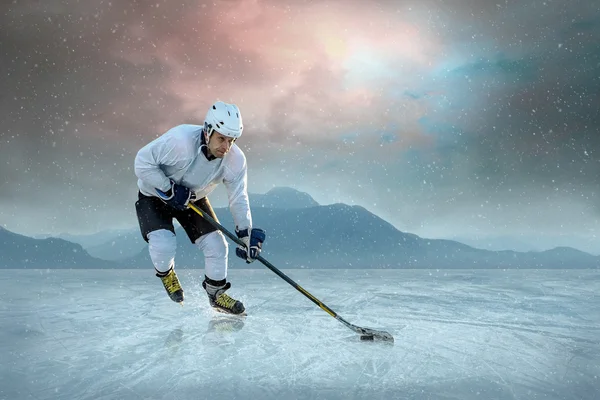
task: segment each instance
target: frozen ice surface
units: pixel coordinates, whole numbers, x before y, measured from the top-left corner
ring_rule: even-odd
[[[230,270],[231,295],[244,301],[249,315],[242,319],[212,312],[201,288],[202,270],[178,270],[187,297],[184,308],[170,301],[151,270],[4,270],[0,277],[0,399],[392,399],[600,399],[600,303],[598,298],[600,275],[599,271],[543,271],[303,270],[285,270],[290,277],[352,324],[390,331],[396,340],[393,346],[364,341],[269,270]]]

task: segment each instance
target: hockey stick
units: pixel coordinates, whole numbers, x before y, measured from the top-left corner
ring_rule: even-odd
[[[311,294],[299,285],[261,256],[259,255],[256,259],[292,286],[318,306],[330,315],[350,329],[361,335],[361,340],[379,340],[387,342],[394,342],[393,336],[387,332],[373,329],[360,327],[352,324],[348,322]],[[209,215],[204,212],[191,202],[187,205],[208,222],[223,233],[230,239],[237,244],[241,246],[245,246],[243,242]]]

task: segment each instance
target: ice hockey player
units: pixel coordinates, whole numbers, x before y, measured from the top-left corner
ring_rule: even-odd
[[[191,202],[216,220],[216,216],[207,197],[220,182],[225,185],[237,236],[246,246],[236,248],[236,255],[251,264],[260,253],[266,232],[253,226],[247,190],[247,165],[244,153],[234,142],[242,135],[243,126],[240,111],[236,105],[218,101],[209,107],[203,125],[182,124],[174,127],[139,150],[134,163],[139,191],[135,206],[142,236],[147,243],[156,274],[161,280],[171,300],[180,303],[184,301],[184,293],[175,270],[176,237],[173,222],[174,217],[180,223],[190,240],[203,252],[205,260],[203,286],[207,293],[210,305],[218,311],[233,314],[242,314],[245,310],[243,303],[224,293],[232,286],[227,280],[228,258],[228,245],[223,234],[187,206]]]

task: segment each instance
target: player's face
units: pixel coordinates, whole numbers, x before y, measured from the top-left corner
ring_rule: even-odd
[[[207,146],[210,153],[215,157],[219,158],[223,158],[230,150],[234,140],[233,138],[230,138],[221,134],[216,131],[213,131]]]

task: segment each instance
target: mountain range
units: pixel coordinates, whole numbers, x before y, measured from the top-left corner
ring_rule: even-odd
[[[289,188],[275,188],[266,193],[250,195],[254,225],[267,231],[267,239],[263,246],[263,256],[279,268],[521,268],[552,268],[561,269],[600,267],[600,257],[568,247],[560,247],[544,251],[495,251],[480,249],[452,240],[424,238],[398,230],[394,226],[362,207],[343,204],[320,205],[308,194]],[[26,237],[0,228],[0,268],[151,268],[151,263],[147,249],[138,229],[100,232],[94,235],[78,236],[64,234],[57,238],[40,236],[36,238]],[[179,226],[176,230],[178,246],[176,265],[180,268],[203,268],[203,255],[189,240]],[[228,208],[216,208],[215,213],[223,226],[233,231],[233,221]],[[247,264],[234,256],[235,250],[230,245],[230,268],[264,268],[260,263]]]

